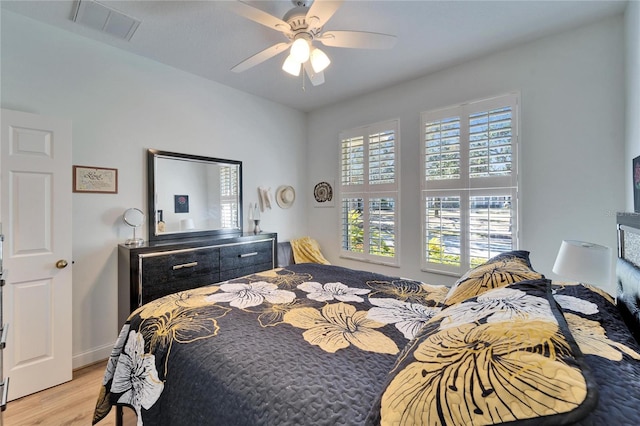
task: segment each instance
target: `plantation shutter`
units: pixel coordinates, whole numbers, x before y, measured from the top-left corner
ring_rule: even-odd
[[[513,249],[517,246],[517,109],[518,97],[515,93],[495,98],[428,112],[421,113],[423,168],[422,172],[423,216],[423,249],[422,264],[424,270],[459,274],[499,253]]]
[[[346,257],[362,260],[392,264],[398,264],[398,222],[399,190],[398,177],[399,173],[397,161],[398,151],[398,122],[394,120],[345,131],[340,134],[340,194],[341,206],[340,210],[341,232],[341,254]]]

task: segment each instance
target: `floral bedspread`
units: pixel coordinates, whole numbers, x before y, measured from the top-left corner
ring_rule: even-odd
[[[108,363],[94,417],[94,424],[104,418],[114,404],[130,406],[136,411],[139,425],[194,425],[198,424],[237,425],[311,425],[362,424],[398,354],[406,344],[440,308],[439,304],[449,288],[328,265],[299,264],[179,293],[153,301],[134,312],[122,329]]]
[[[583,425],[637,425],[640,418],[640,348],[622,321],[612,298],[592,287],[540,280],[515,283],[441,309],[449,288],[329,265],[299,264],[167,296],[147,304],[133,313],[122,329],[107,365],[94,416],[94,424],[103,419],[115,404],[134,408],[139,425],[345,425],[386,424],[402,419],[403,424],[424,424],[423,419],[433,419],[434,424],[462,424],[473,415],[483,416],[488,422],[513,421],[534,425],[576,421]],[[534,404],[516,404],[502,396],[533,397]],[[552,371],[536,361],[542,354],[556,365]],[[467,386],[473,391],[458,398],[452,393]],[[549,407],[558,412],[569,410],[565,416],[548,415]],[[533,384],[541,376],[546,389]],[[541,417],[531,417],[531,411],[546,413]],[[553,318],[540,321],[552,310]],[[540,344],[531,341],[532,336],[542,340]],[[516,370],[527,374],[512,376]],[[547,404],[550,395],[554,405]]]

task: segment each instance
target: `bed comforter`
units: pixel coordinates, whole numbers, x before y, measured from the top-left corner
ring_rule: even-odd
[[[114,405],[125,405],[135,409],[139,425],[331,425],[396,424],[399,418],[403,424],[469,424],[506,423],[559,424],[577,422],[584,424],[637,424],[640,410],[640,350],[620,320],[616,307],[601,293],[581,285],[555,284],[543,279],[515,283],[450,306],[442,304],[450,288],[328,265],[299,264],[167,296],[145,305],[133,313],[123,327],[108,362],[94,416],[94,424],[103,419]],[[528,322],[550,334],[526,332],[523,343],[503,342],[496,330],[496,318],[525,327]],[[542,381],[553,392],[537,392],[536,372],[522,376],[522,362],[534,359],[548,377]],[[569,403],[547,399],[546,393],[557,393],[558,378],[572,393]],[[528,297],[526,306],[538,306],[536,315],[512,302],[523,295]],[[502,384],[516,382],[522,377],[533,382],[511,388]],[[464,360],[450,351],[455,347],[466,347]],[[530,345],[532,334],[543,343]],[[495,369],[497,358],[507,370]],[[509,338],[523,338],[514,331]],[[541,312],[552,316],[535,317]],[[565,372],[573,379],[564,381]]]

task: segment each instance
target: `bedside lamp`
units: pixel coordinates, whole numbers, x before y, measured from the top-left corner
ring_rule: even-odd
[[[563,240],[552,270],[554,273],[572,280],[589,284],[606,285],[610,283],[611,260],[611,250],[609,247],[581,241],[569,240]]]
[[[187,219],[182,219],[180,222],[180,229],[183,231],[190,231],[194,229],[195,229],[195,224],[193,219],[191,218],[185,218]]]

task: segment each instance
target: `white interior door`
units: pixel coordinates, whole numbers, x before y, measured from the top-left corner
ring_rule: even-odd
[[[4,322],[9,324],[7,344],[3,354],[4,362],[4,375],[10,378],[9,401],[70,380],[72,376],[72,338],[71,197],[71,122],[64,120],[2,109],[1,117],[0,186],[1,203],[0,216],[4,237],[4,267],[6,275],[3,297]]]

